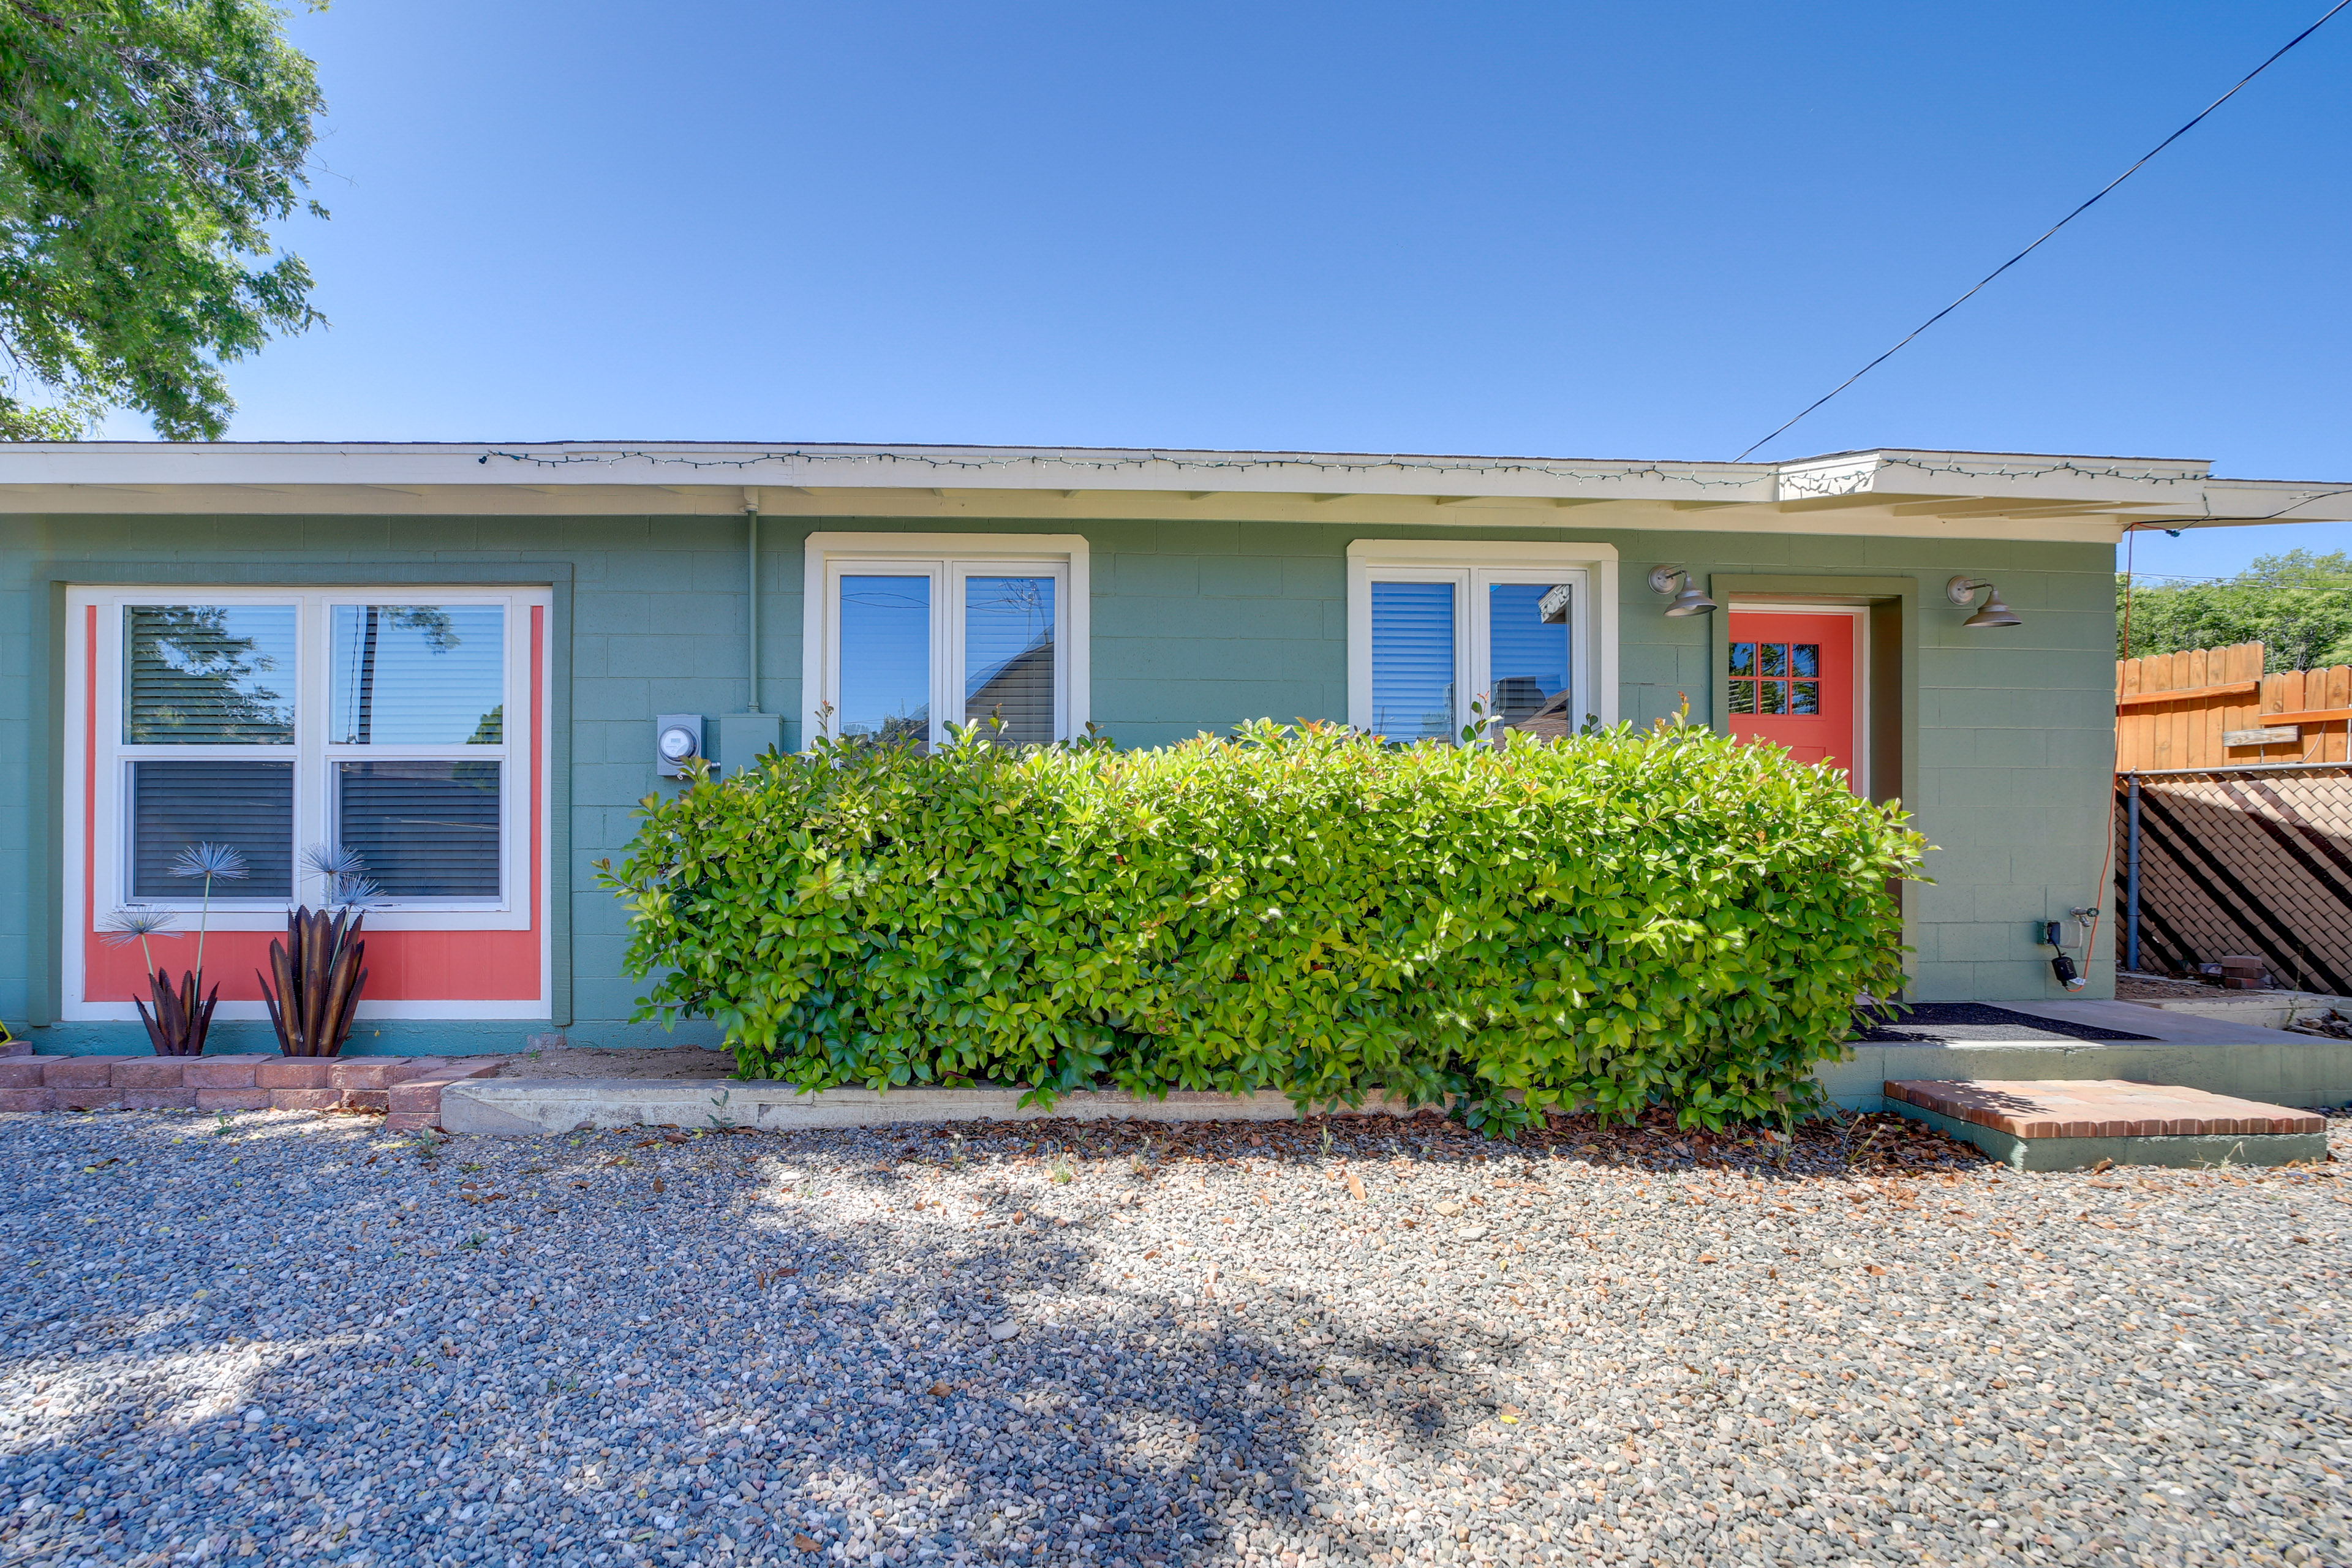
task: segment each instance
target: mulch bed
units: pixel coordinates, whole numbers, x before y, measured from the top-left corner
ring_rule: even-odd
[[[1671,1113],[1653,1109],[1633,1123],[1603,1126],[1593,1115],[1553,1116],[1513,1142],[1491,1139],[1432,1111],[1410,1118],[1319,1115],[1295,1121],[1204,1121],[1174,1123],[1048,1119],[1021,1121],[985,1120],[945,1124],[913,1134],[898,1152],[900,1160],[938,1158],[940,1141],[957,1142],[974,1153],[1066,1152],[1101,1157],[1150,1151],[1163,1162],[1190,1159],[1211,1163],[1315,1158],[1330,1155],[1391,1158],[1400,1153],[1437,1162],[1484,1163],[1509,1155],[1581,1161],[1615,1167],[1664,1171],[1706,1169],[1770,1173],[1892,1173],[1981,1165],[1989,1158],[1977,1149],[1893,1113],[1860,1114],[1799,1123],[1791,1140],[1748,1128],[1716,1133],[1676,1129]]]

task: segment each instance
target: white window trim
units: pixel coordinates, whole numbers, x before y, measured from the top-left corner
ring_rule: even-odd
[[[128,904],[129,824],[125,800],[129,762],[139,755],[292,761],[296,765],[294,847],[297,858],[293,898],[238,898],[216,884],[208,923],[213,931],[282,931],[292,903],[317,903],[318,878],[299,866],[303,849],[331,839],[333,765],[339,760],[446,755],[453,748],[331,746],[326,743],[329,616],[337,604],[499,604],[506,608],[505,742],[473,750],[501,762],[501,896],[494,900],[445,900],[370,907],[366,925],[374,931],[471,931],[530,929],[532,916],[530,813],[535,812],[547,872],[549,759],[554,738],[542,725],[539,755],[531,758],[530,610],[552,608],[548,591],[406,584],[271,589],[173,584],[68,589],[68,658],[66,661],[65,930],[75,936],[63,944],[66,1017],[79,1019],[134,1018],[130,1004],[84,1001],[83,935],[86,907],[101,932],[110,912]],[[291,747],[202,746],[159,748],[128,746],[122,740],[122,609],[132,604],[290,605],[297,608],[296,739]],[[362,1002],[362,1017],[545,1017],[549,958],[546,931],[542,931],[541,1001]],[[83,641],[90,607],[98,609],[94,747],[84,729],[92,708],[88,655]],[[180,930],[194,931],[201,895],[142,904],[181,913]],[[222,1002],[219,1018],[264,1017],[261,1004]],[[84,879],[85,799],[93,804],[100,831],[89,837],[89,877]]]
[[[1373,720],[1371,586],[1375,581],[1453,582],[1456,586],[1455,684],[1458,709],[1490,688],[1486,595],[1474,590],[1491,583],[1568,580],[1575,590],[1570,611],[1572,731],[1587,714],[1597,714],[1603,724],[1615,724],[1618,717],[1618,552],[1613,545],[1596,542],[1368,539],[1350,542],[1347,550],[1349,716],[1351,726],[1369,731]],[[1467,721],[1457,711],[1456,726]]]
[[[1056,605],[1056,735],[1065,740],[1082,731],[1090,715],[1090,587],[1088,542],[1083,535],[862,532],[819,532],[809,534],[804,546],[803,697],[810,736],[833,733],[822,713],[839,714],[837,584],[842,575],[866,572],[913,576],[927,568],[931,579],[931,741],[944,742],[948,721],[960,721],[965,630],[961,610],[964,578],[1008,566],[1030,566],[1054,574],[1061,584]]]

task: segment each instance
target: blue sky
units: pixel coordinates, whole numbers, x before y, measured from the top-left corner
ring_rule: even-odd
[[[739,438],[1252,447],[1697,458],[1731,457],[1921,321],[2116,173],[2326,8],[2324,0],[2176,4],[1222,5],[667,4],[341,0],[290,21],[331,100],[315,192],[335,216],[287,226],[332,324],[235,367],[236,438]],[[1885,445],[2210,458],[2228,474],[2352,480],[2342,365],[2352,344],[2344,170],[2352,146],[2352,14],[2347,12],[1993,289],[1761,455]],[[2143,540],[2142,569],[2227,572],[2263,549],[2352,547],[2352,528]]]

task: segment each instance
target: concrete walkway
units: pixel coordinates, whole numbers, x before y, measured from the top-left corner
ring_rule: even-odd
[[[2097,1027],[2108,1027],[2147,1036],[2167,1043],[2210,1045],[2306,1043],[2317,1037],[2230,1020],[2130,1002],[2112,1000],[2037,1000],[1999,1002],[1988,1004],[2018,1012]]]

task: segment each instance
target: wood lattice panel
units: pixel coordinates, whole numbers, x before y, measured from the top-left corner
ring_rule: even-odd
[[[2141,969],[2175,972],[2231,953],[2261,954],[2277,983],[2338,994],[2352,994],[2352,766],[2286,772],[2222,771],[2140,779],[2141,840],[2139,885]],[[2116,865],[2128,865],[2127,781],[2118,780]],[[2118,958],[2122,958],[2126,879],[2116,877]]]

